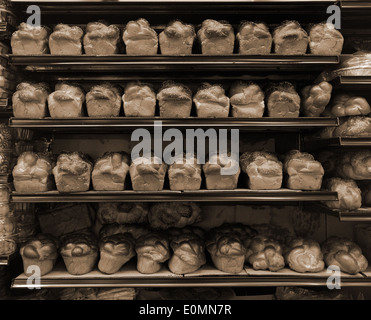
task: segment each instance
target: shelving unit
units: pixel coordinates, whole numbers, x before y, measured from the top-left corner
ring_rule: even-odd
[[[35,75],[54,80],[75,79],[84,78],[88,81],[113,79],[118,82],[128,79],[134,73],[144,80],[150,72],[152,77],[161,80],[164,73],[173,74],[176,79],[181,79],[188,73],[197,74],[197,79],[220,80],[256,76],[262,71],[262,79],[272,77],[272,73],[288,72],[294,79],[297,73],[306,80],[324,69],[338,65],[342,56],[282,56],[273,54],[265,56],[246,56],[235,54],[228,56],[204,56],[199,54],[177,57],[159,55],[138,57],[121,54],[96,57],[83,55],[79,56],[20,56],[9,54],[7,58],[10,64],[29,75]],[[84,24],[96,18],[108,17],[121,22],[129,17],[152,16],[154,21],[168,21],[177,14],[186,22],[204,16],[232,20],[256,19],[259,15],[276,25],[280,15],[292,19],[300,16],[304,22],[322,21],[326,16],[326,8],[331,4],[340,4],[342,9],[356,12],[370,7],[368,3],[359,1],[279,1],[275,0],[259,1],[250,0],[224,1],[146,1],[139,4],[132,1],[98,2],[75,1],[71,2],[33,1],[13,0],[15,7],[25,16],[25,4],[36,3],[40,6],[44,24],[54,24],[57,17],[66,16],[65,23],[72,23],[77,19]],[[286,270],[276,273],[271,272],[257,274],[249,268],[243,275],[235,275],[211,272],[197,275],[186,275],[176,276],[167,272],[163,274],[145,275],[135,272],[134,268],[111,275],[104,275],[96,270],[87,275],[75,276],[69,274],[61,264],[50,273],[41,278],[40,288],[127,287],[271,287],[282,286],[326,286],[328,275],[325,270],[323,274],[293,274]],[[31,129],[43,132],[75,132],[94,133],[103,131],[120,132],[141,128],[152,129],[154,120],[161,120],[163,128],[195,128],[238,129],[242,131],[300,132],[339,125],[338,118],[308,118],[286,119],[265,118],[253,119],[210,119],[190,118],[186,119],[132,118],[123,117],[104,119],[91,118],[65,119],[21,119],[12,117],[8,120],[10,127]],[[64,194],[55,191],[33,194],[12,193],[12,202],[20,203],[100,202],[104,201],[135,202],[192,201],[209,204],[230,203],[248,203],[299,202],[316,203],[322,201],[337,201],[337,193],[322,191],[271,190],[261,191],[239,189],[230,191],[203,190],[188,192],[169,191],[149,192],[128,191],[116,192],[91,192]],[[304,141],[305,150],[316,150],[320,148],[347,147],[371,147],[371,139],[336,138]],[[339,217],[340,221],[371,221],[368,208],[346,213],[329,209],[327,213]],[[341,281],[342,286],[371,287],[371,273],[367,272],[356,276],[343,274]],[[337,86],[367,88],[371,83],[371,77],[339,77]],[[27,276],[21,274],[12,281],[12,288],[28,289]]]

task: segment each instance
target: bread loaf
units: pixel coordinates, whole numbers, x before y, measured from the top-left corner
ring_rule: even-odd
[[[51,93],[48,97],[48,107],[51,118],[75,118],[83,116],[83,104],[85,101],[85,94],[83,90],[79,85],[60,82],[55,85],[55,91]]]
[[[135,241],[133,237],[129,234],[117,234],[109,236],[100,239],[99,243],[99,247],[100,255],[98,263],[98,269],[102,272],[108,274],[112,274],[118,272],[121,268],[124,265],[132,259],[135,255]]]
[[[306,53],[308,45],[309,39],[307,32],[303,29],[297,21],[285,21],[278,27],[274,30],[273,35],[274,53],[282,55],[302,55]]]
[[[324,170],[320,162],[314,159],[314,158],[311,154],[297,150],[291,150],[283,156],[283,170],[287,177],[287,186],[289,189],[304,190],[320,190],[322,183],[322,179],[324,175]]]
[[[169,166],[168,173],[169,182],[171,190],[199,190],[201,186],[202,179],[201,174],[201,165],[197,163],[197,159],[194,155],[188,154],[182,154],[177,157],[174,161],[174,163]]]
[[[92,168],[93,166],[91,162],[87,159],[85,155],[79,152],[67,152],[61,154],[58,156],[56,165],[53,169],[53,174],[55,179],[57,190],[60,192],[79,192],[88,191],[90,186]]]
[[[310,85],[304,87],[302,91],[302,108],[304,116],[309,117],[320,117],[322,113],[323,113],[331,98],[332,89],[332,85],[325,81],[323,81],[318,84]]]
[[[164,262],[165,262],[170,258],[170,254],[169,241],[164,235],[157,233],[150,233],[139,238],[136,243],[135,248],[137,255],[137,270],[141,273],[146,274],[150,274],[158,272],[161,268]]]
[[[122,224],[127,224],[148,223],[148,216],[149,208],[147,203],[135,203],[127,202],[129,203],[113,202],[101,202],[98,204],[97,215],[97,219],[103,224],[111,224],[115,223]]]
[[[126,48],[126,54],[131,55],[156,55],[158,50],[158,36],[155,30],[151,28],[149,23],[145,18],[141,18],[135,21],[129,21],[127,24],[123,34],[123,40],[125,44]]]
[[[202,167],[205,176],[206,182],[206,188],[209,190],[229,190],[236,189],[237,187],[240,170],[238,160],[235,160],[222,154],[218,155],[216,154],[212,154],[209,159]],[[234,170],[234,173],[226,174],[222,174],[221,171],[222,168],[226,169],[229,168],[237,168],[237,170]]]
[[[125,92],[122,98],[125,116],[130,117],[151,117],[155,116],[156,104],[156,95],[153,89],[150,85],[138,82],[129,82],[125,87]]]
[[[288,82],[281,82],[276,85],[272,86],[267,90],[266,95],[266,100],[267,112],[269,117],[280,118],[295,118],[299,117],[300,111],[300,106],[301,100],[299,95],[292,84]]]
[[[95,161],[91,176],[93,188],[94,190],[99,191],[105,190],[110,191],[121,191],[125,189],[125,182],[129,169],[130,160],[128,154],[124,152],[107,152]]]
[[[99,231],[99,238],[104,238],[104,237],[116,234],[123,234],[127,233],[131,235],[136,240],[140,237],[149,233],[151,233],[150,232],[149,228],[145,225],[140,223],[141,224],[124,223],[126,224],[111,223],[109,224],[103,225],[101,229]]]
[[[249,188],[255,190],[280,189],[282,185],[283,173],[283,166],[281,161],[272,153],[264,151],[257,151],[255,152],[246,152],[241,155],[240,160],[240,165],[243,172],[247,174],[247,183]]]
[[[272,45],[272,35],[270,34],[268,26],[264,23],[258,23],[247,21],[241,24],[238,32],[236,36],[239,46],[239,53],[246,55],[265,55],[270,54]]]
[[[205,118],[219,118],[228,117],[229,113],[230,106],[230,102],[229,97],[225,96],[225,91],[221,85],[212,85],[208,83],[204,83],[199,89],[193,98],[194,103],[196,107],[196,112],[198,117]]]
[[[345,211],[355,210],[360,208],[362,204],[362,200],[361,191],[354,180],[348,179],[344,179],[337,177],[327,179],[324,183],[324,189],[334,192],[337,192],[338,200],[334,201],[324,201],[323,203],[328,207],[332,209],[339,209]]]
[[[47,101],[49,93],[49,86],[45,83],[37,83],[23,82],[17,85],[16,90],[13,94],[12,99],[12,106],[14,117],[19,118],[43,118],[47,116],[48,112]]]
[[[342,93],[336,95],[332,100],[330,105],[326,109],[324,112],[324,116],[335,117],[360,116],[365,116],[370,114],[371,110],[370,106],[366,99],[363,97],[351,94],[346,93]]]
[[[133,159],[129,169],[132,186],[133,190],[150,191],[157,191],[162,190],[164,186],[164,182],[167,169],[167,165],[155,156],[153,156],[149,159],[144,157]],[[157,159],[160,164],[155,163]]]
[[[83,50],[82,49],[82,39],[84,34],[82,29],[77,26],[70,26],[65,24],[59,23],[61,24],[56,25],[53,31],[49,37],[49,43],[50,53],[54,55],[81,55]]]
[[[344,39],[340,31],[336,29],[332,23],[328,23],[319,23],[312,26],[309,32],[309,46],[311,54],[322,55],[340,55],[343,47]]]
[[[120,38],[120,31],[118,27],[114,25],[108,25],[104,23],[100,22],[89,22],[86,27],[86,32],[83,38],[83,42],[85,53],[88,55],[111,55],[119,52],[118,45]]]
[[[109,83],[101,83],[101,84],[93,86],[90,90],[86,95],[86,101],[87,113],[89,117],[118,117],[120,113],[122,100],[122,91],[120,87],[112,85]]]
[[[233,28],[228,22],[224,21],[218,21],[210,19],[207,19],[202,22],[201,28],[198,30],[197,35],[199,42],[200,42],[202,54],[209,55],[228,55],[233,54],[235,37]]]
[[[173,81],[165,81],[157,94],[157,98],[159,106],[159,111],[160,117],[167,118],[185,118],[190,117],[191,113],[192,105],[192,93],[190,89],[186,86],[182,84],[171,82]]]
[[[185,24],[178,20],[176,20],[169,23],[166,27],[159,35],[159,42],[161,54],[166,55],[188,55],[192,54],[192,50],[194,41],[196,36],[195,30],[193,26],[189,24]]]
[[[242,118],[258,118],[263,117],[264,112],[265,108],[265,103],[264,101],[265,95],[261,88],[257,85],[253,83],[248,83],[243,81],[239,81],[232,84],[229,91],[230,100],[231,108],[231,113],[233,117]]]
[[[12,34],[11,39],[11,43],[12,53],[16,55],[38,55],[50,53],[49,52],[48,42],[50,31],[47,27],[43,26],[33,26],[23,21],[19,26],[17,30]]]
[[[360,150],[350,151],[346,152],[340,155],[338,159],[337,166],[337,174],[343,178],[347,178],[355,180],[371,180],[371,150],[367,149],[358,149]]]
[[[371,137],[371,117],[367,116],[352,116],[354,117],[341,118],[339,126],[335,127],[332,134],[332,137],[356,137],[354,138],[363,137]]]
[[[24,152],[18,157],[17,162],[12,171],[14,188],[17,192],[30,193],[44,192],[52,190],[54,186],[54,180],[52,174],[54,164],[52,160],[46,155],[27,151]]]

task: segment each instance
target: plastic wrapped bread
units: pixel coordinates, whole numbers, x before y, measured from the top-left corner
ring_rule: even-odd
[[[159,42],[161,54],[166,55],[188,55],[192,54],[193,45],[196,35],[194,27],[190,24],[186,24],[178,20],[176,20],[169,23],[166,27],[159,35]]]
[[[83,50],[82,49],[82,40],[84,33],[80,27],[76,26],[71,26],[64,24],[59,24],[55,26],[53,31],[49,37],[49,43],[50,53],[54,55],[81,55]]]
[[[153,55],[157,54],[158,48],[158,36],[155,30],[152,28],[147,20],[143,18],[141,18],[135,21],[129,21],[126,26],[125,30],[123,34],[123,40],[125,44],[126,48],[126,54],[131,55]]]
[[[233,54],[234,48],[235,37],[233,27],[228,22],[224,21],[218,21],[210,19],[207,19],[202,22],[201,28],[198,30],[197,35],[198,39],[201,45],[202,54],[209,55],[228,55]]]
[[[239,30],[236,36],[239,46],[239,53],[246,55],[266,55],[271,53],[272,43],[272,36],[267,25],[264,23],[258,23],[247,21],[240,25]]]

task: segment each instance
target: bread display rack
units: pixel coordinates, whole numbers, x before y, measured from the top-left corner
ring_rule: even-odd
[[[272,54],[268,56],[245,56],[236,54],[228,56],[204,56],[200,54],[182,57],[160,56],[131,57],[123,55],[101,56],[55,56],[51,55],[27,56],[8,54],[6,60],[27,76],[55,81],[63,79],[91,81],[105,79],[109,81],[120,81],[135,78],[147,78],[159,81],[166,80],[169,74],[178,79],[185,77],[190,81],[206,78],[221,80],[243,77],[247,74],[257,77],[269,77],[274,73],[280,78],[289,75],[302,77],[304,81],[312,82],[314,74],[340,63],[341,56],[284,56]],[[101,15],[123,20],[132,16],[152,16],[157,29],[164,28],[156,21],[168,21],[173,16],[180,15],[186,20],[196,13],[203,16],[211,15],[228,19],[242,20],[245,15],[263,15],[266,20],[278,13],[289,18],[300,16],[307,22],[326,17],[326,7],[332,4],[340,4],[344,15],[358,13],[370,8],[370,3],[358,1],[241,1],[149,1],[139,4],[128,1],[109,2],[65,1],[16,1],[12,4],[25,16],[25,8],[30,2],[40,6],[45,24],[53,24],[57,16],[66,16],[66,23],[81,19],[85,23]],[[58,137],[82,133],[87,135],[101,133],[106,134],[127,133],[138,128],[152,129],[154,120],[161,120],[163,128],[200,128],[237,129],[245,133],[293,133],[298,149],[315,150],[322,148],[371,147],[371,138],[338,138],[315,140],[305,138],[305,134],[316,129],[339,126],[339,118],[311,118],[301,117],[294,119],[268,118],[230,118],[208,119],[192,117],[184,119],[138,118],[89,118],[57,119],[53,118],[33,119],[17,118],[10,116],[9,127],[32,129],[40,135],[49,134]],[[278,272],[258,271],[245,267],[241,274],[227,275],[208,265],[193,274],[175,275],[164,269],[157,274],[143,275],[136,271],[134,266],[129,264],[121,271],[112,275],[106,275],[96,271],[80,276],[70,275],[63,265],[57,265],[52,272],[42,277],[39,286],[43,288],[131,287],[244,287],[311,286],[325,286],[329,273],[299,274],[286,268]],[[337,193],[326,191],[299,191],[287,189],[261,191],[245,189],[227,190],[174,191],[90,191],[65,194],[54,191],[32,194],[12,192],[12,203],[118,202],[168,202],[191,201],[203,203],[252,204],[289,203],[293,205],[314,205],[324,201],[337,200]],[[327,214],[338,216],[340,221],[353,221],[362,222],[371,221],[371,208],[362,208],[353,212],[344,212],[327,209]],[[342,287],[371,287],[371,266],[366,271],[354,275],[342,274]],[[371,83],[371,77],[343,77],[333,81],[334,86],[364,89]],[[30,286],[25,273],[13,279],[11,287],[22,289]],[[10,264],[12,257],[6,257],[3,264]]]

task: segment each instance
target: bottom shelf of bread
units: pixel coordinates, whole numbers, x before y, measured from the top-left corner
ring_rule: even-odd
[[[326,286],[329,276],[334,272],[327,272],[327,269],[316,273],[299,273],[288,268],[285,268],[275,272],[264,270],[255,270],[247,266],[238,274],[229,274],[219,270],[210,264],[205,265],[195,272],[187,274],[179,275],[170,272],[166,266],[163,266],[160,271],[153,274],[143,274],[138,272],[134,263],[130,263],[124,266],[120,271],[113,274],[105,274],[96,269],[83,275],[72,275],[68,273],[63,263],[59,263],[54,267],[53,271],[37,279],[23,273],[17,277],[12,282],[12,288],[63,288],[72,287],[76,288],[80,287],[226,287],[265,287],[269,286],[273,287],[280,286]],[[352,275],[344,272],[340,272],[340,286],[371,286],[371,266],[364,272]]]

